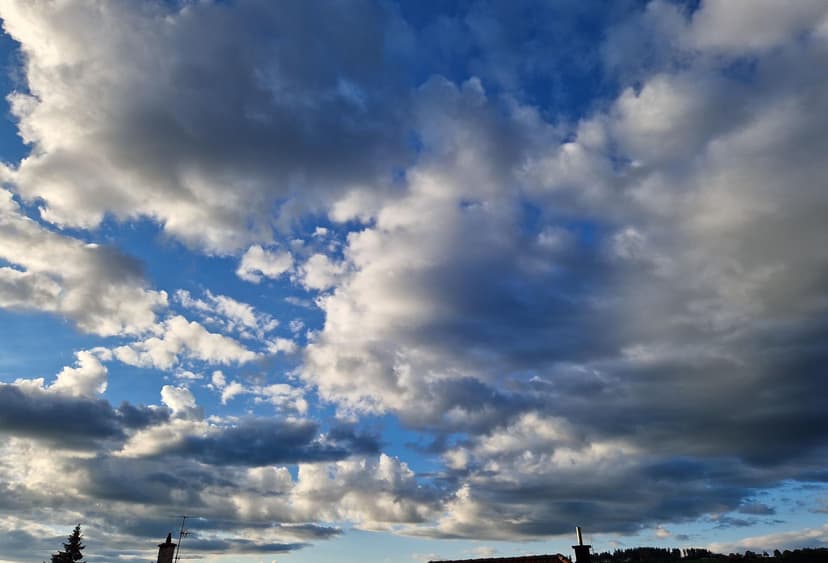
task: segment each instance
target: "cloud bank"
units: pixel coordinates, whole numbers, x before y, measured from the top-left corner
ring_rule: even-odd
[[[48,507],[80,506],[99,523],[115,512],[134,516],[119,532],[155,537],[160,508],[199,507],[199,548],[206,552],[280,553],[340,534],[342,526],[437,538],[535,539],[566,533],[574,521],[588,521],[595,531],[626,533],[728,513],[773,514],[752,501],[756,492],[789,481],[824,482],[828,417],[822,399],[828,254],[826,167],[828,79],[819,70],[828,59],[828,11],[823,2],[778,3],[707,0],[694,7],[672,2],[620,3],[594,22],[594,35],[577,34],[593,3],[526,3],[518,9],[474,1],[452,11],[419,12],[408,3],[237,2],[2,2],[4,29],[20,46],[20,84],[7,99],[29,156],[3,166],[0,205],[0,308],[54,314],[100,340],[52,381],[22,379],[0,385],[0,444],[10,459],[0,466],[10,505],[35,523]],[[156,287],[141,261],[113,244],[89,243],[97,232],[146,220],[187,251],[223,262],[227,275],[183,287]],[[123,364],[152,373],[178,374],[180,385],[159,384],[162,404],[126,402],[118,408],[100,394]],[[371,425],[388,417],[417,437],[425,471],[389,453]],[[41,455],[61,441],[79,451],[59,451],[44,469]],[[109,512],[94,508],[100,498],[111,502]]]

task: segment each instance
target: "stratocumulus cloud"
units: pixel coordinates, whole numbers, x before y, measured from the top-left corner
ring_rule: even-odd
[[[689,536],[707,545],[757,547],[824,539],[824,531],[801,515],[825,510],[819,500],[784,500],[779,487],[822,487],[827,478],[828,411],[823,405],[828,268],[828,163],[828,76],[828,7],[810,0],[785,3],[732,0],[620,2],[466,2],[449,7],[416,2],[231,2],[3,1],[0,12],[11,47],[10,115],[27,157],[4,160],[0,173],[0,309],[5,360],[0,361],[0,514],[11,560],[30,542],[83,514],[99,561],[119,552],[142,558],[170,527],[168,514],[195,511],[191,548],[204,554],[314,553],[316,542],[346,541],[352,528],[392,535],[513,541],[559,537],[576,523],[635,542],[646,529],[659,541]],[[744,527],[744,540],[716,535]]]

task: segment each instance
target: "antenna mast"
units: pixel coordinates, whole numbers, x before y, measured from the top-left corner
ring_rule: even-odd
[[[180,529],[178,545],[177,544],[176,553],[174,558],[174,562],[178,563],[181,557],[180,554],[182,541],[185,536],[189,535],[189,532],[185,528],[185,524],[187,517],[186,515],[183,515]]]

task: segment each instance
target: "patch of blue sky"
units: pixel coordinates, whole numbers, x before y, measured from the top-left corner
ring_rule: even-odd
[[[101,341],[99,337],[82,333],[75,328],[71,322],[49,313],[4,309],[0,309],[0,381],[8,382],[20,378],[45,378],[48,383],[64,367],[75,363],[74,351],[86,349],[99,345]]]
[[[312,303],[311,295],[291,282],[287,274],[277,279],[265,279],[258,284],[247,283],[239,279],[235,272],[239,262],[238,256],[212,256],[193,252],[181,243],[166,236],[158,224],[148,219],[120,223],[108,220],[98,229],[90,233],[93,239],[109,244],[117,240],[118,247],[125,253],[142,261],[148,283],[153,288],[167,291],[171,298],[176,290],[188,290],[194,298],[202,298],[205,292],[209,291],[216,295],[224,295],[251,305],[260,311],[266,311],[281,322],[274,333],[287,336],[290,321],[301,316],[306,324],[319,324],[322,314],[314,307],[298,306],[285,299],[294,297],[293,302]],[[179,308],[183,314],[187,311]]]
[[[503,95],[540,108],[544,116],[555,122],[575,121],[616,96],[621,86],[615,77],[604,71],[599,50],[609,27],[640,9],[644,2],[635,0],[602,5],[595,11],[595,2],[525,2],[488,5],[490,14],[473,2],[398,2],[398,9],[413,30],[413,53],[406,61],[409,79],[419,85],[435,75],[441,75],[459,84],[472,77],[478,77],[490,98],[495,99]]]
[[[382,533],[350,528],[343,534],[325,542],[321,542],[291,553],[277,556],[278,563],[316,563],[320,561],[336,561],[340,563],[362,563],[366,561],[381,563],[424,563],[429,560],[448,559],[465,559],[479,557],[486,554],[493,554],[500,556],[525,555],[547,553],[570,553],[571,542],[563,538],[549,541],[525,542],[454,540],[449,541],[407,536],[392,536]]]
[[[29,149],[22,141],[18,133],[16,121],[12,118],[7,95],[13,91],[20,91],[25,89],[25,83],[19,79],[20,56],[17,42],[13,41],[7,34],[0,32],[0,91],[3,95],[0,101],[0,113],[3,117],[0,121],[0,162],[9,163],[16,163],[28,154]]]
[[[616,548],[634,547],[641,545],[649,545],[661,547],[708,547],[712,537],[718,543],[734,545],[745,538],[778,533],[785,530],[795,531],[822,527],[825,522],[825,514],[819,512],[820,499],[828,500],[828,485],[821,483],[803,483],[796,481],[785,481],[780,486],[758,489],[735,510],[719,513],[712,513],[698,519],[645,526],[634,534],[597,534],[589,539],[596,551],[611,551]]]
[[[411,430],[402,425],[397,417],[389,413],[377,419],[374,425],[381,430],[381,434],[384,442],[383,451],[389,455],[397,457],[406,462],[411,470],[420,475],[426,475],[439,472],[442,465],[439,458],[439,454],[435,451],[429,451],[434,443],[435,437],[427,433]]]
[[[176,380],[171,372],[165,372],[149,368],[136,367],[124,364],[116,361],[106,363],[109,370],[107,388],[103,396],[116,406],[123,401],[136,405],[157,405],[161,404],[159,392],[162,384],[177,385],[181,383]]]

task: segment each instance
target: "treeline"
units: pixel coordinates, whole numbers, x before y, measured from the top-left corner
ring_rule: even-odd
[[[684,561],[715,558],[720,557],[706,549],[700,548],[691,548],[685,549],[649,547],[634,547],[636,548],[617,549],[612,552],[606,552],[594,554],[592,560],[597,563],[644,562],[651,563],[657,563],[675,561]]]
[[[727,555],[714,553],[706,549],[700,548],[679,549],[675,548],[637,547],[593,554],[592,559],[594,563],[664,563],[676,561],[691,563],[735,561],[753,561],[764,563],[781,562],[788,563],[828,563],[828,548],[808,548],[782,551],[776,550],[772,553],[747,551],[741,554],[733,553]]]

